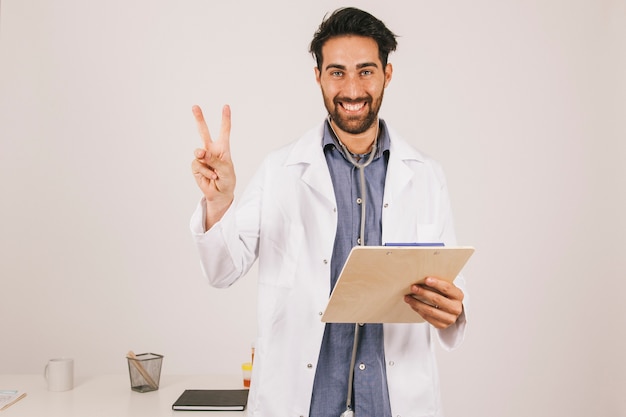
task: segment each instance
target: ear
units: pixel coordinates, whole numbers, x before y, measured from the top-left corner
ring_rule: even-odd
[[[391,63],[387,63],[386,67],[385,68],[385,80],[384,87],[386,88],[392,79],[393,67]]]
[[[320,85],[321,85],[321,73],[318,67],[314,67],[315,75],[317,84]]]

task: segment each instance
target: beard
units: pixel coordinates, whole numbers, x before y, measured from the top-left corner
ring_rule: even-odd
[[[350,134],[361,134],[368,130],[377,120],[379,111],[381,106],[384,93],[384,88],[379,95],[375,100],[369,93],[364,97],[356,99],[343,98],[338,96],[332,99],[328,97],[322,89],[325,106],[332,120],[341,130]],[[348,103],[365,102],[368,108],[368,112],[362,116],[351,116],[340,113],[341,102]]]

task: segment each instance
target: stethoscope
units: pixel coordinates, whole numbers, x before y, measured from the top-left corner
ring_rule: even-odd
[[[361,216],[360,229],[358,243],[361,246],[365,246],[365,234],[366,208],[367,196],[366,192],[364,168],[368,166],[373,160],[376,153],[379,130],[379,122],[377,118],[376,123],[376,131],[375,138],[373,143],[367,160],[361,164],[355,160],[351,153],[339,138],[332,125],[330,114],[328,120],[329,125],[344,152],[345,157],[352,165],[358,169],[360,177],[361,207]],[[348,389],[346,403],[346,409],[339,417],[353,417],[354,413],[352,406],[352,396],[354,373],[354,368],[356,359],[357,347],[359,339],[360,325],[355,323],[354,337],[349,372]]]

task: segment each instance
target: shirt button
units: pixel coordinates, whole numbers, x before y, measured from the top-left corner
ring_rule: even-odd
[[[366,366],[366,365],[362,363],[360,364],[359,365],[359,369],[361,370],[365,370]]]
[[[361,238],[358,238],[357,240],[357,244],[360,245],[361,243]]]
[[[308,365],[307,363],[307,368],[311,369],[313,366],[310,362]]]
[[[395,362],[394,361],[390,361],[388,362],[389,366],[394,366]]]
[[[362,327],[364,326],[364,323],[358,323],[359,326]]]
[[[384,208],[388,208],[389,204],[387,203],[386,202],[383,206]]]
[[[362,200],[361,198],[357,198],[356,201],[356,203],[360,205],[361,203],[362,205]]]
[[[323,262],[324,264],[328,264],[328,260],[326,259],[324,259]]]
[[[318,314],[320,316],[324,315],[322,314],[324,313],[320,311]]]

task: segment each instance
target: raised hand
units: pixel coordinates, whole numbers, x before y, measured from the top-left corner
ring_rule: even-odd
[[[222,119],[219,137],[214,141],[211,136],[200,106],[194,105],[192,110],[204,147],[194,150],[194,159],[191,165],[193,175],[206,200],[206,215],[205,226],[207,230],[220,219],[230,206],[234,198],[236,178],[230,151],[231,112],[228,105],[223,106]]]

